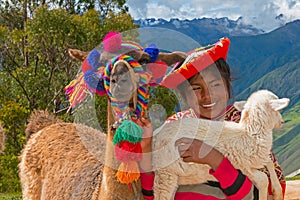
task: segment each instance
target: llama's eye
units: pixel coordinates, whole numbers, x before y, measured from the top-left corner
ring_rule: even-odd
[[[116,80],[114,79],[111,80],[112,83],[116,83]]]

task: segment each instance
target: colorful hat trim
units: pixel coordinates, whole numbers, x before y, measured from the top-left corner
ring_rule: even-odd
[[[222,58],[226,60],[230,42],[229,38],[222,38],[216,43],[212,45],[205,47],[198,48],[188,53],[188,56],[182,65],[178,68],[172,71],[167,75],[165,76],[160,84],[161,85],[168,88],[175,88],[181,83],[203,70],[212,64],[219,59]]]

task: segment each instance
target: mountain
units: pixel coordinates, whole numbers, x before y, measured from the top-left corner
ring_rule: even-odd
[[[227,37],[236,36],[244,36],[255,35],[264,33],[264,31],[256,28],[251,25],[247,25],[242,23],[242,19],[241,17],[236,20],[231,20],[225,17],[223,18],[218,18],[214,19],[210,18],[205,18],[189,20],[181,20],[174,18],[168,21],[163,19],[156,19],[152,18],[148,19],[143,19],[135,20],[135,24],[137,24],[142,28],[152,27],[153,28],[158,27],[172,30],[177,31],[186,35],[192,38],[201,44],[205,45],[214,41],[219,38],[227,36]]]
[[[269,33],[254,36],[236,37],[231,37],[231,44],[228,57],[228,61],[231,65],[234,73],[238,77],[235,77],[239,80],[234,83],[235,93],[238,94],[248,87],[263,76],[287,63],[294,62],[300,59],[300,19],[287,24]]]
[[[300,168],[300,39],[300,19],[286,24],[272,32],[266,33],[252,26],[239,23],[239,20],[233,21],[226,18],[216,19],[212,19],[202,18],[204,19],[184,20],[173,19],[169,21],[161,19],[150,19],[139,21],[141,27],[148,28],[150,27],[161,28],[155,38],[162,36],[166,30],[171,30],[175,32],[169,44],[175,48],[192,50],[201,44],[204,45],[214,43],[220,38],[226,36],[230,38],[231,43],[227,60],[231,67],[233,75],[233,80],[234,100],[246,99],[252,92],[261,89],[268,89],[272,91],[280,97],[286,97],[291,99],[290,105],[282,111],[285,122],[284,128],[274,131],[274,137],[273,150],[279,161],[286,175]],[[183,36],[175,33],[179,32],[196,41],[187,40],[181,41]],[[165,42],[169,39],[163,37],[156,43]],[[149,42],[155,37],[149,37]]]

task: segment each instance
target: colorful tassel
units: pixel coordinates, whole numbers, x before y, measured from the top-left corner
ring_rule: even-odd
[[[122,141],[126,141],[130,142],[135,143],[141,142],[142,138],[143,129],[138,125],[132,121],[130,120],[124,120],[121,125],[117,129],[113,139],[113,144],[115,145],[121,143]]]
[[[141,144],[139,143],[133,143],[126,141],[122,141],[120,144],[115,146],[115,153],[117,160],[122,161],[120,162],[137,161],[141,161],[142,159],[142,151]]]
[[[120,183],[129,184],[133,182],[138,180],[140,176],[139,168],[137,162],[133,161],[128,161],[130,162],[121,163],[116,174],[117,179]]]
[[[129,184],[138,179],[140,175],[138,166],[137,162],[142,159],[142,149],[140,143],[142,139],[142,135],[143,131],[141,127],[132,121],[130,120],[124,120],[121,125],[117,129],[113,139],[113,143],[115,146],[115,151],[116,159],[122,162],[119,167],[116,175],[119,182]]]

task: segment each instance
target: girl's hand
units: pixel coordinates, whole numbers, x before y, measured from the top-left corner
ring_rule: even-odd
[[[145,118],[140,118],[137,122],[137,123],[143,130],[143,138],[141,142],[141,146],[142,146],[143,153],[150,152],[152,151],[152,143],[153,129],[150,120]]]
[[[143,157],[141,161],[139,162],[140,168],[142,168],[145,173],[151,173],[152,171],[152,143],[153,129],[149,119],[143,118],[142,118],[138,120],[137,123],[143,130],[143,138],[141,142],[142,151],[143,153]]]
[[[193,162],[201,164],[207,164],[211,166],[213,170],[216,170],[219,165],[222,161],[224,157],[219,151],[201,141],[196,139],[186,138],[182,138],[177,140],[175,144],[178,148],[179,153],[184,162]]]

